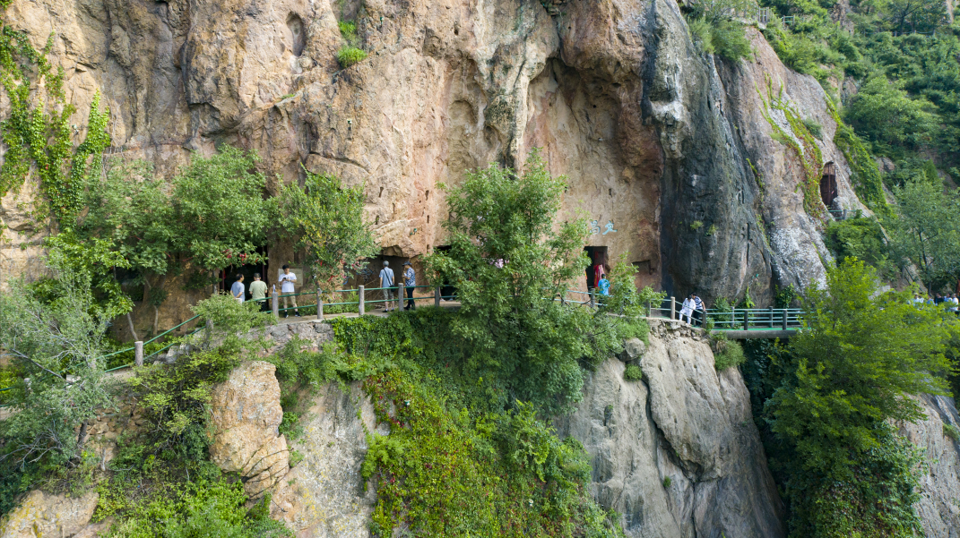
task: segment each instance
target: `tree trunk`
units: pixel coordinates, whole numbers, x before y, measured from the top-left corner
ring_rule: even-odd
[[[127,312],[125,316],[128,322],[129,328],[134,340],[139,340],[139,338],[134,327],[134,325],[131,314],[130,312]]]

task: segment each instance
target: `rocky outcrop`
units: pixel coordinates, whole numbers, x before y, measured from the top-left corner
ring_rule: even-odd
[[[367,451],[366,434],[371,431],[384,436],[390,432],[384,424],[377,426],[372,405],[357,383],[343,388],[332,382],[320,388],[306,417],[300,420],[305,422],[303,435],[289,445],[303,457],[274,489],[271,515],[276,519],[283,520],[299,537],[329,537],[358,538],[369,536],[369,523],[376,497],[374,483],[365,484],[359,472]]]
[[[247,496],[257,497],[274,485],[286,474],[289,468],[289,454],[286,438],[277,431],[284,415],[280,403],[280,387],[275,375],[275,366],[267,362],[254,361],[244,363],[232,371],[228,379],[213,388],[210,403],[211,419],[214,435],[209,449],[211,460],[226,472],[236,472],[241,476]]]
[[[622,513],[622,525],[628,536],[643,538],[710,536],[735,536],[745,538],[773,538],[783,536],[782,507],[751,413],[749,395],[737,368],[716,373],[713,355],[706,339],[693,330],[667,323],[655,325],[648,347],[639,360],[645,378],[641,381],[624,381],[624,362],[609,359],[593,372],[585,384],[583,401],[575,413],[557,422],[559,433],[580,439],[592,459],[593,471],[592,494],[601,505]]]
[[[921,499],[916,507],[925,535],[930,538],[960,538],[960,439],[955,438],[960,431],[960,419],[952,397],[924,395],[920,398],[926,417],[922,422],[902,425],[900,432],[915,445],[924,450],[927,467],[920,481]],[[954,428],[951,435],[944,426]]]
[[[591,224],[590,246],[608,247],[611,260],[626,252],[641,271],[637,281],[684,293],[696,288],[704,298],[741,295],[749,285],[754,299],[768,299],[773,284],[805,284],[822,273],[817,226],[797,203],[797,167],[771,137],[768,123],[757,115],[756,83],[769,75],[806,117],[816,117],[828,138],[832,130],[817,82],[787,71],[758,35],[754,36],[757,59],[737,67],[697,52],[675,0],[571,0],[550,2],[457,0],[384,2],[282,0],[265,4],[251,0],[194,3],[105,0],[16,0],[4,16],[14,28],[27,30],[38,48],[54,30],[53,60],[65,69],[67,98],[79,111],[71,122],[83,126],[88,106],[97,90],[112,111],[110,153],[150,160],[166,175],[196,152],[210,153],[218,142],[259,150],[267,177],[293,182],[306,170],[338,174],[346,184],[366,186],[366,217],[374,226],[385,255],[417,256],[444,244],[444,195],[438,184],[456,185],[468,170],[494,162],[520,167],[529,149],[539,146],[551,172],[568,176],[562,219],[583,210]],[[0,275],[34,274],[37,236],[26,236],[13,199],[4,201],[2,219],[13,224],[0,245]],[[336,22],[354,20],[368,59],[342,70],[333,58],[343,42]],[[160,326],[170,326],[188,317],[188,301],[172,299],[161,309]],[[291,241],[269,245],[269,257],[279,263],[294,259]],[[823,143],[824,156],[845,167],[829,143]],[[844,196],[851,195],[845,174],[837,176]]]
[[[63,538],[75,536],[82,532],[85,536],[94,536],[92,532],[87,533],[82,531],[88,530],[88,524],[98,503],[99,495],[93,490],[79,497],[70,497],[63,495],[46,494],[38,489],[29,493],[12,512],[6,515],[0,526],[0,538]]]

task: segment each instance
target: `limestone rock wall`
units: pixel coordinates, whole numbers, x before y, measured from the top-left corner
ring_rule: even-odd
[[[901,426],[900,433],[924,451],[928,467],[920,480],[921,499],[916,506],[926,536],[940,538],[960,538],[960,440],[950,437],[944,426],[951,426],[960,432],[960,419],[952,397],[924,395],[920,399],[926,415],[924,420],[915,424],[906,424]]]
[[[585,383],[584,400],[575,413],[557,422],[559,432],[580,439],[592,459],[593,471],[592,494],[601,505],[623,513],[622,525],[628,536],[639,538],[718,536],[773,538],[784,536],[783,507],[766,464],[766,457],[751,415],[749,395],[737,368],[716,373],[713,354],[705,338],[686,328],[666,323],[654,326],[649,346],[638,361],[645,378],[641,381],[624,381],[625,363],[608,359]]]
[[[832,133],[817,82],[785,70],[760,37],[754,36],[758,59],[735,67],[697,53],[675,0],[564,0],[543,4],[529,0],[453,0],[392,2],[384,0],[172,1],[132,0],[15,0],[4,15],[13,27],[26,30],[37,47],[54,31],[53,60],[65,69],[67,97],[79,109],[71,122],[83,127],[93,94],[99,91],[112,113],[110,155],[146,159],[167,175],[190,158],[191,152],[211,153],[220,142],[258,150],[272,185],[301,180],[302,168],[340,175],[347,184],[366,186],[366,212],[387,255],[417,256],[444,244],[444,201],[438,183],[457,184],[467,171],[494,161],[519,168],[530,148],[540,147],[552,173],[568,176],[563,218],[582,211],[591,223],[590,246],[608,247],[611,260],[626,252],[641,271],[637,284],[661,286],[676,294],[697,290],[705,299],[742,294],[749,285],[754,298],[768,299],[773,284],[805,284],[822,273],[817,220],[807,217],[796,200],[796,167],[770,137],[769,125],[757,116],[755,83],[767,75],[787,86],[789,98]],[[0,246],[0,278],[37,275],[40,238],[22,207],[32,196],[29,184],[18,198],[7,196],[0,205],[0,220],[9,227]],[[340,69],[334,54],[343,43],[336,22],[354,20],[369,58],[348,69]],[[189,317],[188,300],[169,300],[160,311],[161,328]],[[267,246],[275,264],[295,260],[290,241]],[[137,323],[153,318],[149,306],[139,305]],[[764,178],[761,190],[747,158]]]

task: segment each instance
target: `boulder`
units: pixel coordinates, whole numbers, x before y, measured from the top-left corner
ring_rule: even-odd
[[[35,489],[27,495],[16,508],[7,515],[0,526],[0,538],[66,538],[71,537],[84,530],[93,514],[99,499],[98,492],[90,491],[79,497],[48,494]]]
[[[624,362],[631,362],[640,358],[646,350],[646,344],[638,338],[632,338],[624,341],[624,350],[620,353],[619,358]]]
[[[275,366],[267,362],[253,361],[243,364],[231,372],[229,378],[212,389],[211,406],[211,419],[215,433],[210,449],[211,460],[226,472],[238,472],[244,480],[244,489],[249,496],[256,497],[272,486],[288,472],[289,454],[285,436],[279,434],[278,429],[283,417],[283,412],[280,403],[280,387],[275,375]]]

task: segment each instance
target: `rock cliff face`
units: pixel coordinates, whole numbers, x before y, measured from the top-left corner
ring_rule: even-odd
[[[749,395],[737,369],[715,372],[713,355],[705,339],[688,334],[689,329],[664,325],[655,327],[650,346],[638,361],[644,374],[643,381],[626,381],[623,377],[625,366],[622,361],[608,360],[585,383],[584,400],[574,414],[559,421],[559,432],[579,439],[593,459],[593,495],[601,505],[623,513],[622,525],[628,536],[643,538],[713,536],[729,536],[774,538],[784,536],[781,501],[766,465],[766,459],[750,410]]]
[[[960,439],[955,437],[960,430],[960,418],[952,398],[924,395],[921,400],[927,418],[916,424],[905,424],[899,432],[924,451],[928,467],[920,482],[921,499],[916,507],[926,536],[940,538],[960,538]],[[949,426],[953,428],[953,438],[948,430]]]
[[[444,202],[438,183],[457,184],[465,171],[494,162],[520,167],[529,149],[540,146],[552,172],[569,177],[564,215],[583,210],[591,222],[590,246],[608,247],[611,259],[626,251],[641,270],[638,283],[660,285],[679,294],[697,288],[705,298],[741,294],[749,285],[755,298],[768,298],[772,283],[804,285],[822,273],[817,219],[807,216],[795,190],[803,171],[789,149],[771,138],[770,125],[758,113],[767,75],[804,117],[815,117],[824,127],[823,155],[838,163],[841,192],[850,195],[845,165],[829,141],[833,128],[818,83],[784,68],[759,36],[754,36],[757,59],[734,67],[697,53],[674,0],[444,0],[430,1],[226,0],[221,2],[120,0],[15,0],[4,15],[13,27],[27,30],[37,47],[54,31],[53,59],[66,70],[67,98],[79,108],[73,123],[84,126],[89,102],[98,90],[112,111],[110,154],[148,159],[164,174],[188,160],[191,150],[209,154],[219,142],[259,150],[269,177],[288,182],[298,180],[302,169],[338,174],[349,184],[365,184],[367,217],[376,227],[385,255],[417,256],[443,243]],[[29,186],[18,201],[10,195],[3,201],[0,218],[9,227],[0,250],[0,278],[37,272],[38,237],[17,203],[30,198]],[[336,22],[354,20],[369,59],[342,70],[333,58],[342,41]],[[161,325],[168,326],[186,314],[186,301],[172,301],[161,311]],[[295,258],[289,243],[269,246],[270,256],[278,264]]]

